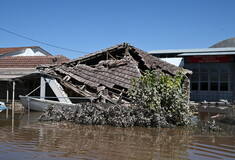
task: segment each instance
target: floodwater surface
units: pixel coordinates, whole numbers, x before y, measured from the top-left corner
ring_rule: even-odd
[[[207,160],[224,159],[229,160],[235,159],[235,135],[231,134],[217,133],[203,133],[199,130],[184,128],[177,128],[165,129],[138,127],[120,128],[109,126],[98,126],[73,124],[66,122],[38,122],[37,119],[41,113],[39,112],[35,112],[20,114],[16,114],[13,122],[10,116],[7,120],[4,111],[0,113],[0,160],[40,160],[44,159],[51,160],[73,160],[77,159],[88,160],[151,160],[155,159],[159,160],[176,159],[184,159]],[[228,126],[233,128],[235,126]]]

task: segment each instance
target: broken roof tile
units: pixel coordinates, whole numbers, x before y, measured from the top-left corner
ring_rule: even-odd
[[[131,80],[134,78],[138,78],[142,75],[140,71],[147,68],[150,70],[154,69],[158,74],[160,70],[169,74],[174,75],[180,68],[159,59],[143,51],[132,46],[127,43],[123,43],[118,45],[89,54],[78,58],[58,66],[45,69],[45,73],[49,73],[50,75],[50,70],[55,70],[60,74],[64,76],[68,75],[75,80],[72,82],[76,84],[76,81],[92,87],[104,86],[108,88],[116,87],[118,86],[127,89],[131,87]],[[186,75],[191,73],[187,70],[184,70]],[[145,68],[141,68],[144,64]],[[108,54],[113,56],[107,56]]]

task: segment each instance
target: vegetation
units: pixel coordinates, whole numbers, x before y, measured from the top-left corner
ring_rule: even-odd
[[[188,104],[188,94],[182,88],[182,84],[184,76],[180,70],[176,75],[172,77],[162,72],[158,77],[153,71],[147,71],[138,79],[133,79],[132,86],[128,91],[129,96],[132,100],[135,105],[142,108],[147,108],[151,113],[156,114],[161,117],[159,118],[171,125],[181,126],[186,125],[190,123],[191,115]]]

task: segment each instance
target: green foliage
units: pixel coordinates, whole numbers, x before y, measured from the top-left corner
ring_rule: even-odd
[[[188,104],[188,97],[187,92],[183,91],[182,87],[182,83],[184,76],[180,70],[174,77],[172,77],[164,73],[162,73],[158,76],[152,71],[147,70],[139,79],[132,79],[132,87],[128,91],[129,96],[132,100],[134,104],[140,107],[147,108],[152,112],[156,114],[156,113],[160,115],[162,119],[164,119],[170,124],[179,126],[188,124],[190,121],[190,117],[191,115]]]

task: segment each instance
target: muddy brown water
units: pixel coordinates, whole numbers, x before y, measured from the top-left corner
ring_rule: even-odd
[[[13,122],[10,115],[8,119],[6,119],[4,111],[0,113],[0,160],[40,160],[44,159],[51,160],[73,160],[77,159],[88,160],[151,160],[155,159],[159,160],[176,159],[193,159],[198,160],[209,159],[207,160],[224,159],[229,160],[235,159],[235,135],[230,133],[204,133],[197,129],[176,128],[164,129],[139,127],[121,128],[106,126],[81,125],[62,122],[38,122],[37,119],[41,113],[37,112],[33,112],[15,115],[14,121]],[[234,128],[234,126],[227,126],[227,128]]]

